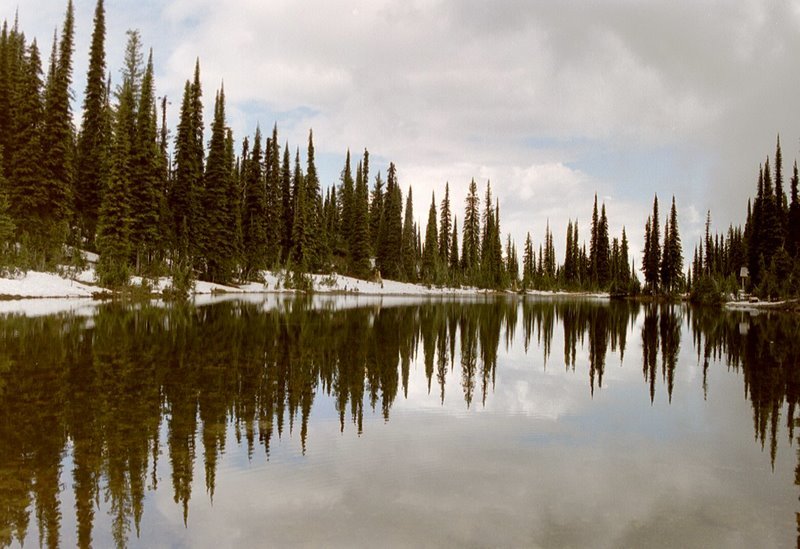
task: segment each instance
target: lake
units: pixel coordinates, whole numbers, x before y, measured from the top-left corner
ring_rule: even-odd
[[[214,299],[193,305],[104,303],[68,313],[0,316],[0,546],[269,547],[302,546],[609,547],[790,547],[798,543],[800,476],[795,418],[800,386],[800,324],[795,316],[585,299],[480,298],[459,300],[334,297],[296,298],[272,295]]]

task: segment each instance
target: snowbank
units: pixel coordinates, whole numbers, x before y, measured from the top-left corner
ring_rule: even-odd
[[[0,297],[34,297],[38,298],[61,297],[75,298],[80,297],[92,297],[92,294],[100,290],[97,286],[90,286],[79,280],[74,280],[57,275],[59,274],[29,271],[28,273],[9,278],[0,278]]]

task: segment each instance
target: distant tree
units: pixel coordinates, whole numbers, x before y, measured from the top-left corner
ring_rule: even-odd
[[[282,226],[282,259],[285,261],[289,259],[293,243],[292,235],[294,219],[294,210],[295,198],[293,193],[291,163],[289,148],[287,143],[284,148],[281,172],[282,202],[282,215],[283,219]]]
[[[91,41],[88,72],[83,105],[81,130],[77,146],[75,189],[75,204],[82,237],[87,239],[88,246],[93,248],[102,191],[106,183],[108,168],[108,144],[110,137],[108,114],[106,107],[105,13],[103,0],[97,0],[94,17],[94,28]]]
[[[369,193],[366,178],[365,180],[363,166],[360,162],[355,189],[353,204],[352,231],[350,246],[350,262],[352,274],[359,277],[367,277],[370,271],[369,210]]]
[[[424,281],[430,284],[436,282],[439,259],[437,219],[437,212],[436,208],[435,195],[432,195],[432,201],[430,206],[425,235],[425,242],[423,250],[422,263],[422,277]]]
[[[265,188],[262,166],[262,156],[261,131],[257,126],[250,155],[242,158],[242,176],[244,184],[244,197],[242,211],[243,275],[244,280],[251,278],[267,267],[267,244],[266,235],[268,230],[267,219],[266,186]]]
[[[466,200],[464,224],[463,229],[461,262],[464,275],[470,284],[475,284],[476,275],[480,266],[479,262],[481,245],[480,238],[480,200],[477,194],[477,186],[474,179],[470,183]]]
[[[264,170],[266,209],[266,261],[268,266],[276,265],[280,258],[282,247],[283,209],[284,200],[282,194],[282,188],[280,148],[278,142],[278,133],[277,126],[275,123],[272,133],[272,137],[268,139],[265,151],[265,163]]]
[[[390,279],[397,279],[403,277],[403,261],[401,247],[403,232],[402,195],[397,178],[397,171],[394,164],[390,163],[387,179],[387,185],[381,226],[378,244],[377,263],[382,275]]]
[[[461,265],[459,255],[458,228],[457,217],[454,216],[452,226],[452,234],[450,242],[451,250],[449,261],[449,273],[450,281],[453,286],[457,286],[460,284],[461,276]]]
[[[451,246],[452,218],[449,193],[449,182],[446,183],[444,199],[442,200],[440,212],[439,231],[439,241],[438,245],[439,257],[442,266],[446,271],[449,267],[450,262]]]
[[[595,263],[596,275],[596,282],[602,288],[606,288],[610,280],[610,250],[609,243],[608,222],[606,214],[605,204],[602,204],[601,213],[597,231],[596,240],[597,238]]]
[[[381,234],[381,229],[384,213],[383,203],[384,203],[384,187],[380,172],[376,176],[373,190],[372,191],[370,203],[370,236],[373,256],[378,254],[378,245]]]
[[[412,282],[417,282],[417,266],[418,262],[417,254],[416,231],[413,212],[413,207],[412,188],[410,187],[407,197],[402,231],[401,246],[401,253],[404,276],[408,280]]]
[[[72,58],[74,47],[74,12],[72,0],[68,0],[67,9],[57,54],[55,46],[51,60],[45,92],[44,127],[42,134],[42,149],[47,152],[43,157],[44,178],[42,183],[45,194],[41,219],[46,220],[44,249],[46,259],[51,262],[59,258],[68,230],[68,223],[72,212],[74,169],[74,131],[70,97],[70,87],[72,80]]]
[[[645,282],[650,292],[655,293],[658,289],[658,284],[660,276],[661,250],[659,222],[658,202],[657,195],[654,199],[652,216],[648,218],[645,233],[645,245],[642,268],[645,276]]]
[[[202,244],[206,278],[210,281],[223,284],[229,282],[233,274],[236,262],[234,233],[235,221],[232,206],[229,202],[230,179],[232,175],[227,152],[226,133],[225,98],[224,88],[220,88],[215,100],[214,117],[211,128],[211,140],[205,174],[205,186],[202,198],[202,207],[205,213],[204,239]]]
[[[787,251],[796,258],[800,255],[800,198],[798,190],[798,186],[800,179],[798,176],[797,162],[795,161],[793,167],[793,174],[791,180],[791,201],[788,209],[787,238],[788,240]]]
[[[678,289],[683,270],[682,248],[678,228],[678,224],[677,213],[674,195],[669,217],[665,229],[664,243],[661,267],[661,283],[665,292],[673,292]]]

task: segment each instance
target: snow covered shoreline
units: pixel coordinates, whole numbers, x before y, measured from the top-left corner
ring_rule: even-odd
[[[89,269],[71,276],[31,271],[12,277],[0,278],[0,314],[22,313],[31,316],[37,316],[67,312],[91,315],[100,299],[109,295],[108,291],[96,284],[94,270]],[[339,275],[310,275],[314,294],[322,296],[421,298],[477,298],[490,296],[519,295],[512,292],[495,292],[472,287],[456,288],[441,288],[386,280],[381,282],[367,281]],[[196,282],[193,292],[197,303],[197,297],[214,296],[227,296],[231,298],[272,294],[290,296],[301,292],[285,287],[285,273],[264,272],[264,282],[253,282],[236,286],[228,286],[200,281]],[[530,291],[526,295],[536,298],[572,298],[609,299],[609,294]],[[172,284],[170,278],[161,278],[155,281],[148,280],[154,299]],[[139,277],[134,277],[131,284],[140,286],[145,282]]]

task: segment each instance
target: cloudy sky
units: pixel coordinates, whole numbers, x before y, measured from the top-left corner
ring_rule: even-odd
[[[633,249],[640,250],[644,222],[656,191],[664,204],[675,194],[687,258],[690,254],[710,207],[716,229],[742,222],[747,198],[754,190],[759,163],[774,152],[776,135],[780,132],[787,172],[800,147],[800,72],[794,58],[800,50],[800,1],[723,1],[635,2],[630,0],[541,2],[525,0],[290,1],[282,0],[106,0],[109,68],[118,79],[127,28],[139,28],[145,44],[154,48],[158,94],[171,97],[173,113],[178,110],[182,87],[199,56],[209,117],[214,91],[224,79],[230,123],[238,139],[277,122],[281,139],[304,148],[309,128],[313,127],[323,185],[337,181],[347,148],[371,152],[373,173],[395,161],[403,188],[414,186],[416,217],[424,220],[433,190],[439,203],[448,180],[459,219],[463,218],[463,199],[470,179],[475,178],[482,191],[488,179],[500,200],[503,227],[521,244],[527,230],[540,242],[548,218],[561,256],[567,219],[577,217],[586,238],[594,192],[606,203],[613,237],[626,225]],[[53,31],[62,21],[67,0],[0,0],[0,15],[11,19],[18,5],[21,28],[48,52]],[[75,0],[77,27],[75,79],[76,113],[82,98],[95,0]]]

